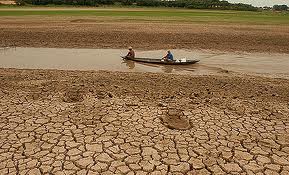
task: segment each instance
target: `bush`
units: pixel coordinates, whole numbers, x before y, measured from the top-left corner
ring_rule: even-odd
[[[16,5],[21,6],[25,6],[26,4],[24,0],[17,0],[15,1]]]
[[[246,10],[255,11],[259,10],[257,8],[247,4],[241,4],[243,3],[236,4],[232,4],[227,1],[213,0],[176,0],[172,1],[158,0],[16,0],[16,3],[19,5],[31,4],[36,5],[45,5],[49,4],[60,5],[81,5],[88,6],[111,5],[125,5],[129,6],[134,5],[140,6],[157,7],[176,7],[180,8],[201,9],[221,9],[242,10]],[[286,7],[280,6],[282,7],[276,6],[275,9],[280,9],[280,8],[284,9]],[[289,8],[286,5],[287,9]]]
[[[273,8],[273,10],[280,11],[287,11],[288,10],[288,6],[286,5],[274,5]]]

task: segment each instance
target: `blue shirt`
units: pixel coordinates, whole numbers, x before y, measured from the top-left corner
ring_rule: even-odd
[[[170,53],[168,53],[166,57],[168,58],[166,59],[173,60],[173,55]]]

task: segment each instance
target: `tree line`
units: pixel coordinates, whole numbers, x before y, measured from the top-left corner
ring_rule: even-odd
[[[287,11],[289,9],[287,5],[274,5],[273,8],[273,10],[280,11]]]
[[[32,4],[30,5],[50,5],[48,4],[57,5],[67,5],[86,6],[90,6],[113,5],[123,5],[128,6],[132,5],[136,6],[159,7],[176,7],[180,8],[203,9],[216,9],[237,10],[256,11],[259,9],[258,8],[248,4],[239,3],[237,4],[229,3],[228,1],[222,0],[167,0],[15,0],[18,5]]]

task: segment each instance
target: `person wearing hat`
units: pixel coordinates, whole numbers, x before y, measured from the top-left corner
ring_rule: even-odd
[[[128,58],[135,58],[135,53],[132,47],[129,47],[129,51],[127,55],[125,56]]]
[[[168,50],[166,56],[165,56],[162,58],[166,61],[173,61],[173,56],[171,52],[169,51],[171,50]]]

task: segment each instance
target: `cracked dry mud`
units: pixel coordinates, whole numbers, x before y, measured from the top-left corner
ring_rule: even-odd
[[[184,76],[161,74],[141,73],[93,72],[43,70],[32,70],[0,69],[0,175],[29,174],[33,175],[42,174],[176,174],[280,174],[285,175],[289,174],[289,124],[288,120],[289,108],[289,80],[263,78],[259,77],[229,75],[223,76]],[[161,119],[168,117],[173,120],[171,116],[185,117],[190,125],[186,130],[170,129]]]
[[[0,17],[0,47],[12,46],[23,47],[27,47],[70,48],[126,48],[131,45],[135,48],[142,49],[165,49],[214,50],[234,52],[238,51],[245,52],[289,53],[289,25],[264,25],[217,23],[207,24],[209,23],[192,23],[160,21],[156,22],[146,22],[136,21],[132,22],[126,21],[119,21],[105,18],[95,17],[80,19],[77,17],[64,17],[56,16],[50,17],[24,16],[26,17],[17,16],[16,18],[12,17]],[[169,23],[170,27],[167,27]]]

